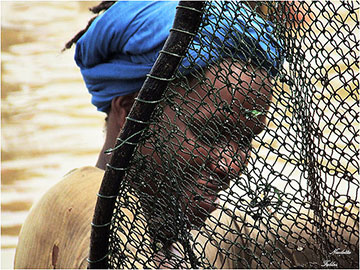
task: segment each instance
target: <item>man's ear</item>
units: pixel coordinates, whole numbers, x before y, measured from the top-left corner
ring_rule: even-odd
[[[112,99],[110,113],[115,119],[111,119],[114,121],[115,120],[118,126],[121,127],[125,124],[126,117],[129,113],[134,102],[135,94],[131,94],[129,95],[128,95],[116,97]]]

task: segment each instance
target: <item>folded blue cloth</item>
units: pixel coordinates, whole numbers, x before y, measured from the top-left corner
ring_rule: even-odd
[[[172,27],[178,1],[119,1],[102,14],[97,17],[87,31],[79,40],[76,45],[75,60],[80,69],[87,87],[92,96],[92,102],[99,111],[107,111],[113,98],[117,96],[122,96],[139,90],[156,59],[168,36]],[[273,27],[245,6],[235,13],[234,6],[240,3],[211,1],[214,16],[207,16],[204,22],[204,26],[194,39],[178,70],[186,75],[195,68],[207,66],[225,55],[236,57],[245,61],[251,58],[252,62],[267,69],[270,75],[275,76],[281,64],[281,47],[278,41],[273,37]],[[216,24],[221,27],[213,29]]]

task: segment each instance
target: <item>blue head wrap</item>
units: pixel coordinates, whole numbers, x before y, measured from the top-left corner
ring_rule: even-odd
[[[80,69],[87,87],[92,96],[92,102],[99,111],[106,111],[109,107],[113,98],[117,96],[122,96],[139,90],[152,67],[169,34],[175,16],[177,1],[119,1],[102,14],[97,17],[86,32],[79,40],[76,45],[75,60]],[[184,74],[191,72],[191,68],[204,67],[220,58],[226,50],[227,55],[232,55],[243,60],[254,59],[255,63],[267,69],[272,76],[276,75],[281,64],[280,57],[280,46],[273,36],[273,29],[271,25],[256,15],[245,6],[241,10],[240,15],[234,15],[234,10],[230,7],[235,3],[227,2],[221,6],[219,2],[212,2],[212,8],[222,10],[222,17],[208,16],[207,20],[216,22],[222,26],[214,31],[213,24],[205,22],[204,26],[194,39],[179,69]],[[236,18],[234,21],[228,18]]]

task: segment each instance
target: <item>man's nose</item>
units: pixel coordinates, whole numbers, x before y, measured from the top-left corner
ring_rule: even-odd
[[[212,161],[209,167],[214,173],[218,175],[220,179],[222,179],[226,182],[228,182],[234,177],[239,175],[247,165],[250,152],[250,148],[245,149],[241,149],[234,144],[230,144],[224,147],[217,147],[212,151],[211,156]]]

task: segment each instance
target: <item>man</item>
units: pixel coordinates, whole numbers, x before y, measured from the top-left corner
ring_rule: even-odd
[[[80,67],[94,104],[99,110],[107,113],[107,129],[105,142],[97,163],[97,168],[104,169],[110,158],[103,152],[112,147],[139,90],[147,74],[150,70],[171,28],[176,9],[177,2],[118,2],[97,18],[77,43],[75,60]],[[96,192],[102,177],[99,169],[91,168],[82,168],[70,174],[47,194],[31,212],[22,229],[16,255],[15,267],[23,268],[34,267],[78,268],[84,266],[83,252],[88,243],[88,230],[74,230],[73,219],[85,226],[91,222],[92,211],[88,210],[94,206]],[[206,120],[203,113],[215,114],[223,122],[211,123],[221,126],[227,117],[229,124],[241,125],[239,120],[247,122],[248,127],[256,134],[262,131],[265,121],[265,113],[248,121],[242,113],[241,108],[266,112],[271,96],[270,92],[271,78],[263,78],[268,72],[257,68],[251,64],[247,64],[249,70],[247,74],[241,71],[244,66],[244,61],[250,60],[248,52],[243,52],[237,62],[226,59],[220,64],[208,69],[204,74],[214,85],[225,103],[233,103],[234,113],[226,116],[217,109],[207,94],[211,89],[205,90],[195,79],[191,83],[198,93],[188,93],[180,87],[176,88],[178,95],[187,95],[191,98],[206,101],[209,105],[199,109],[200,111],[197,125]],[[193,175],[197,183],[192,185],[189,180],[184,189],[188,191],[188,201],[194,201],[196,194],[205,199],[197,202],[192,208],[186,210],[191,224],[200,226],[209,214],[217,208],[216,193],[227,188],[230,180],[230,173],[238,173],[247,161],[250,141],[241,150],[233,141],[229,149],[214,148],[205,171]],[[232,88],[236,86],[239,80],[243,81],[242,89],[234,97],[230,88],[222,88],[223,83],[212,73],[219,72],[226,74],[227,69],[232,69],[235,75],[229,78]],[[265,45],[266,37],[272,37],[270,32],[264,37],[260,36],[260,41],[273,55],[265,55],[267,66],[273,70],[279,67],[278,58],[279,48]],[[185,132],[190,140],[183,148],[194,149],[192,142],[197,142],[195,130],[189,131],[184,122],[178,121],[173,123],[181,133]],[[209,58],[207,63],[199,58],[197,64],[202,68],[224,56],[203,52]],[[83,203],[63,199],[64,194],[70,198],[77,198],[76,193],[81,191],[84,197],[78,197]],[[196,151],[204,153],[209,152],[210,146],[202,143],[200,147],[196,147]],[[244,24],[251,12],[244,7],[242,17],[238,19]],[[184,75],[192,71],[185,68],[190,64],[186,58],[183,62]],[[197,166],[205,161],[200,157],[189,161]],[[64,227],[57,227],[64,208],[67,216],[61,218]],[[165,108],[165,115],[174,115],[173,110],[169,106]],[[82,239],[83,249],[75,244],[78,238]],[[40,224],[49,224],[39,233]],[[255,28],[251,30],[253,35],[259,36]],[[228,38],[229,46],[233,46],[234,41]],[[249,134],[238,134],[238,136],[248,138]],[[68,237],[68,230],[72,230],[73,237]],[[255,90],[247,95],[249,87]],[[169,16],[156,16],[160,12]],[[234,162],[234,153],[239,158]],[[121,11],[122,20],[117,19]],[[81,253],[74,252],[76,246]],[[229,28],[228,22],[224,21],[224,25]],[[144,192],[151,193],[148,187]],[[46,217],[50,214],[57,214],[52,217]],[[183,209],[189,203],[183,203]],[[209,175],[214,180],[209,182]],[[91,203],[84,203],[91,198]],[[50,208],[52,213],[45,213]],[[249,96],[255,100],[248,101]],[[204,31],[212,31],[207,27]],[[46,256],[38,256],[39,252]],[[200,36],[195,41],[200,42]],[[186,159],[189,153],[183,155]],[[30,244],[32,250],[27,250]],[[259,27],[255,21],[254,26]],[[75,234],[81,231],[81,235]],[[259,18],[260,22],[265,22]]]
[[[179,204],[192,229],[194,253],[206,259],[210,266],[228,268],[252,266],[261,256],[256,246],[265,244],[265,239],[256,234],[256,230],[247,228],[245,224],[255,224],[256,220],[243,213],[219,210],[218,195],[220,191],[227,189],[231,180],[242,172],[249,158],[252,137],[264,129],[271,93],[272,79],[280,65],[280,47],[272,35],[272,28],[259,32],[259,23],[265,23],[259,18],[249,24],[247,20],[252,16],[245,7],[238,24],[243,23],[251,30],[240,37],[248,39],[257,49],[246,47],[240,50],[241,54],[222,55],[219,51],[211,52],[203,50],[200,55],[206,57],[205,62],[194,49],[194,60],[203,74],[197,79],[190,75],[193,69],[186,58],[180,70],[187,76],[188,85],[185,89],[181,82],[173,86],[174,96],[171,100],[178,108],[163,103],[163,115],[170,119],[167,123],[177,130],[171,137],[168,129],[160,129],[159,135],[170,138],[169,145],[176,146],[171,152],[176,158],[171,161],[184,169],[181,176],[185,180],[180,183],[182,200]],[[99,110],[107,113],[107,130],[105,142],[97,163],[98,168],[88,167],[78,169],[67,175],[65,179],[51,189],[32,210],[22,229],[15,259],[15,268],[85,268],[88,254],[90,224],[97,193],[109,157],[103,152],[112,147],[120,130],[124,124],[137,92],[141,86],[168,34],[174,15],[176,3],[172,2],[118,2],[96,19],[77,43],[75,60],[80,67],[94,104]],[[138,152],[153,159],[148,163],[157,168],[153,170],[160,178],[147,179],[144,187],[134,180],[134,186],[140,194],[146,194],[164,203],[167,212],[160,212],[171,220],[175,210],[166,195],[173,195],[171,190],[158,188],[167,178],[161,168],[164,160],[151,149],[151,143],[144,142]],[[150,202],[140,201],[146,221],[154,228],[162,222],[151,224],[158,213],[150,208]],[[135,261],[130,258],[137,251],[129,244],[127,250],[132,267],[141,268],[141,254]],[[295,260],[282,243],[277,242],[273,250],[281,250],[289,264]],[[214,30],[204,28],[204,32],[195,37],[194,42],[214,42],[218,39],[207,41],[208,33],[214,34]],[[151,266],[156,268],[172,266],[172,261],[166,261],[159,251],[159,263],[154,262]],[[220,44],[226,43],[229,49],[235,47],[233,36],[225,34]],[[215,234],[203,235],[213,231],[227,236],[235,243],[229,246],[227,241],[217,238]],[[181,259],[183,252],[173,241],[168,248]],[[136,219],[131,211],[124,210],[130,224]],[[214,218],[234,231],[227,231],[213,222]],[[211,134],[203,134],[202,126],[211,126]],[[254,53],[262,56],[262,66],[253,57]],[[182,118],[177,116],[176,109],[187,112]],[[167,237],[171,231],[165,226],[163,234]],[[185,118],[190,115],[195,115],[191,124]],[[133,198],[134,205],[143,196]],[[119,13],[123,15],[122,20],[117,20]],[[224,249],[233,251],[227,256]],[[144,237],[143,243],[152,241]],[[160,12],[169,16],[157,16]],[[217,244],[205,244],[212,240]],[[226,147],[217,144],[226,142]],[[165,172],[174,175],[174,170]],[[131,236],[132,232],[128,229],[127,235]],[[193,101],[187,104],[183,99]],[[199,245],[205,249],[205,255],[201,249]],[[194,104],[202,105],[194,108]],[[219,8],[215,3],[213,8]],[[284,263],[279,266],[288,266]]]
[[[226,139],[233,149],[223,149],[215,144],[207,144],[189,145],[188,141],[182,143],[182,148],[189,149],[189,153],[181,155],[180,159],[187,160],[193,149],[204,154],[211,152],[210,162],[199,158],[190,162],[197,164],[190,169],[199,172],[195,167],[207,163],[206,172],[191,176],[204,186],[207,185],[212,194],[207,194],[210,203],[214,201],[216,193],[227,187],[231,176],[227,168],[232,168],[231,174],[235,175],[246,163],[252,136],[261,132],[265,124],[265,116],[271,97],[271,77],[277,73],[281,62],[279,45],[272,33],[272,27],[259,17],[254,15],[245,5],[236,13],[232,4],[229,3],[223,7],[219,4],[213,4],[214,11],[225,8],[219,23],[221,28],[214,32],[211,24],[205,26],[201,34],[195,37],[188,55],[183,61],[179,69],[183,75],[188,75],[193,71],[188,66],[195,65],[193,69],[198,70],[213,63],[214,65],[201,76],[213,86],[207,86],[203,83],[189,77],[189,88],[195,89],[187,98],[207,103],[207,106],[199,106],[200,114],[194,123],[187,123],[181,119],[168,124],[177,126],[176,139],[182,142],[186,136],[196,144],[199,134],[195,134],[194,128],[189,129],[190,124],[201,125],[207,120],[210,125],[223,126],[226,119],[228,127],[237,128],[237,141],[246,141],[244,150],[235,142],[230,142],[230,138]],[[107,113],[107,132],[104,146],[96,166],[104,170],[111,157],[104,152],[112,147],[131,107],[137,92],[155,60],[171,28],[176,9],[177,2],[118,2],[111,7],[95,21],[77,43],[75,59],[80,68],[89,91],[92,95],[92,102],[99,110]],[[198,209],[193,208],[189,217],[192,223],[201,223],[207,214],[202,212],[211,212],[209,203],[201,202],[202,206]],[[208,95],[213,90],[215,95],[219,95],[223,103],[233,107],[232,112],[220,111]],[[244,109],[250,111],[254,110],[261,113],[251,119],[245,119]],[[173,119],[176,113],[168,105],[164,110],[164,114]],[[187,95],[181,87],[176,87],[179,97]],[[169,16],[156,16],[160,9]],[[240,39],[245,40],[243,47],[237,49]],[[218,18],[213,14],[208,18],[215,23]],[[122,11],[127,10],[129,15],[121,14],[121,20],[117,19]],[[225,88],[222,80],[227,80],[230,85]],[[205,49],[212,44],[217,44],[212,50]],[[205,193],[197,190],[192,197]],[[188,114],[192,114],[191,108],[184,107]],[[211,183],[207,183],[209,176],[216,180]],[[222,46],[226,46],[231,53],[226,53]],[[222,120],[217,122],[210,119],[216,117]],[[235,20],[235,27],[230,20],[232,16]],[[148,190],[153,189],[154,183],[149,185]],[[234,73],[231,77],[227,75],[230,70]],[[239,89],[233,96],[232,89]],[[144,151],[150,152],[147,147],[143,147]],[[247,72],[242,72],[242,68],[247,68]],[[242,158],[234,160],[235,155]],[[167,130],[163,128],[164,137]],[[228,164],[226,168],[220,164]],[[138,13],[142,16],[132,16]],[[216,74],[223,74],[217,78]]]

